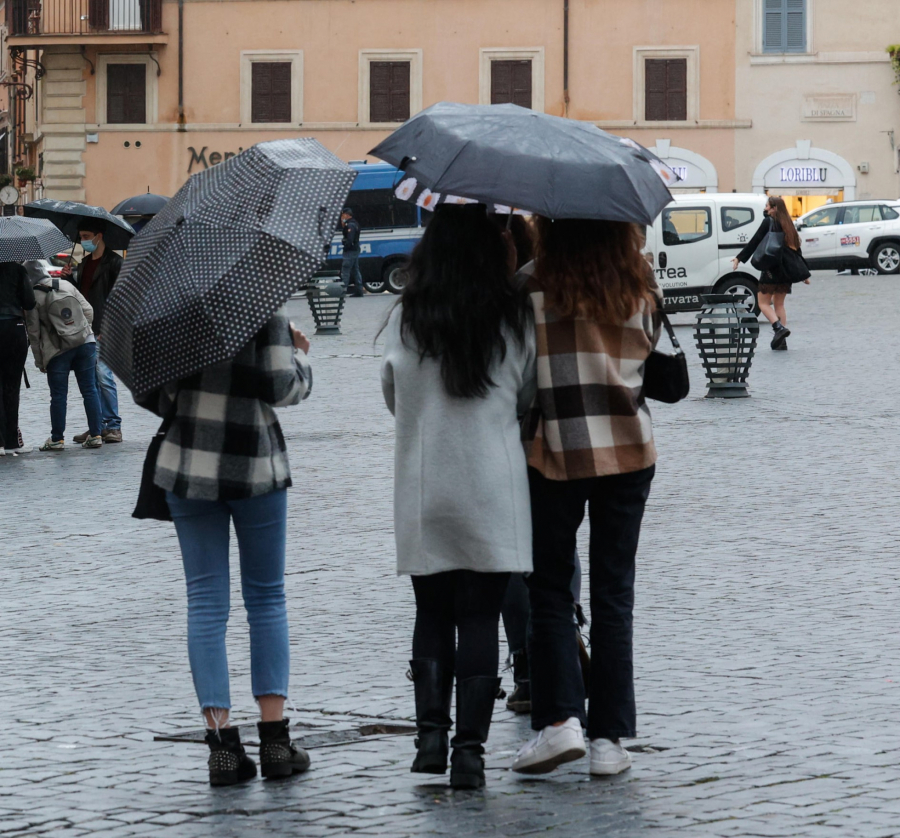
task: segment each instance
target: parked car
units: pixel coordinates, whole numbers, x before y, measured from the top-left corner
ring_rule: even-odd
[[[395,196],[394,189],[403,175],[398,169],[387,164],[353,161],[349,164],[359,173],[345,202],[361,227],[359,264],[364,286],[371,294],[388,290],[399,295],[405,281],[403,268],[411,251],[421,238],[431,213]],[[325,267],[329,270],[340,270],[342,254],[341,236],[339,231],[333,239]]]
[[[654,269],[658,282],[664,293],[665,310],[673,312],[699,310],[702,306],[701,295],[712,293],[727,293],[742,296],[754,311],[758,313],[757,296],[759,273],[748,263],[740,266],[736,272],[732,268],[732,260],[753,236],[764,216],[763,211],[767,198],[765,194],[697,193],[675,195],[673,200],[647,229],[645,252]]]
[[[803,253],[810,268],[840,270],[846,269],[857,270],[871,268],[882,274],[895,274],[900,272],[900,200],[865,200],[830,204],[802,215],[796,222],[800,234]]]

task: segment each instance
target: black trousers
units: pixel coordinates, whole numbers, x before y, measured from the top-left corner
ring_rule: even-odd
[[[532,703],[532,727],[537,730],[574,716],[586,724],[589,738],[615,739],[636,736],[632,641],[635,559],[642,519],[655,467],[636,472],[570,481],[552,481],[529,467],[533,529],[534,571],[527,579],[531,606],[531,627],[528,644]],[[590,517],[590,546],[591,674],[589,712],[586,717],[584,688],[578,657],[572,588],[577,531],[583,520],[587,503]]]
[[[0,319],[0,447],[11,449],[18,447],[18,428],[20,387],[27,357],[28,343],[24,321],[20,319]]]
[[[413,659],[435,659],[451,670],[455,668],[457,680],[480,676],[496,677],[499,664],[498,633],[500,613],[509,579],[510,573],[483,573],[467,570],[457,570],[428,575],[411,576],[416,602],[416,615],[412,653]]]

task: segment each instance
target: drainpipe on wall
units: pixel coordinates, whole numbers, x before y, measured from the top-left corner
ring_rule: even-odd
[[[568,117],[569,103],[569,71],[569,0],[564,0],[564,18],[563,35],[564,39],[563,70],[564,98],[564,116]]]
[[[184,48],[183,23],[184,17],[184,0],[178,0],[178,115],[177,119],[178,123],[178,131],[182,132],[186,131],[184,108],[184,95],[183,91],[184,81],[184,72],[183,68]]]

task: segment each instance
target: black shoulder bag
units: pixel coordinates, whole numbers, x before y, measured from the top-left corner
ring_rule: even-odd
[[[147,519],[165,521],[172,521],[171,515],[166,498],[165,490],[155,484],[154,480],[159,452],[163,441],[174,420],[177,411],[178,393],[176,392],[173,403],[156,433],[153,437],[148,447],[144,463],[138,497],[132,517],[139,519]]]
[[[645,362],[644,373],[643,395],[648,398],[670,404],[679,402],[689,394],[690,384],[686,358],[667,316],[660,302],[659,315],[675,350],[673,355],[653,349]]]
[[[774,219],[770,219],[770,229],[757,247],[751,259],[752,266],[760,271],[770,271],[781,264],[785,236],[781,228]]]

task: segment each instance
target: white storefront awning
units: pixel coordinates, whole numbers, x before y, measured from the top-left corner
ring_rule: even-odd
[[[669,139],[656,139],[656,145],[649,150],[661,159],[676,172],[680,179],[671,189],[672,193],[701,191],[712,192],[718,192],[718,178],[717,171],[713,163],[703,156],[684,148],[672,147]]]
[[[782,150],[771,155],[759,163],[753,175],[753,191],[787,195],[835,195],[842,191],[844,200],[854,200],[856,192],[856,172],[845,159],[830,151],[812,147],[811,141],[799,140],[795,148]]]

